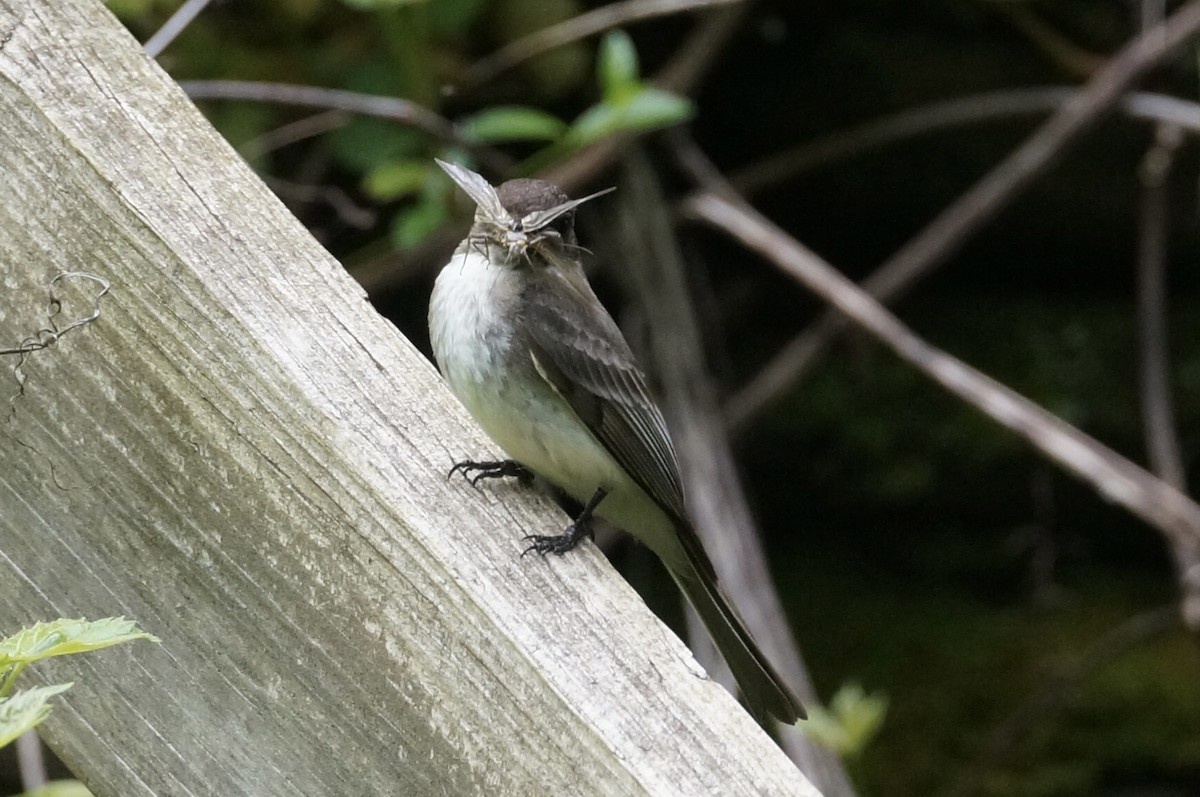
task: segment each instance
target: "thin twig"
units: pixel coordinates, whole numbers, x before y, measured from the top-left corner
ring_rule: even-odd
[[[354,229],[368,229],[378,222],[379,212],[373,207],[363,207],[358,204],[342,189],[334,185],[314,185],[298,183],[264,175],[264,181],[274,193],[287,203],[321,203],[333,210],[339,221]]]
[[[718,9],[703,16],[698,26],[651,82],[661,88],[683,95],[690,94],[716,61],[716,56],[735,31],[747,5],[740,4]],[[443,264],[448,251],[461,239],[463,230],[442,228],[414,251],[387,254],[351,271],[371,296],[398,289],[415,277],[426,274]],[[632,136],[618,135],[589,147],[539,175],[569,192],[598,177],[628,146]]]
[[[15,745],[16,749],[18,768],[22,789],[26,792],[30,792],[47,784],[48,778],[41,741],[37,734],[36,730],[29,730],[17,738]]]
[[[704,16],[701,23],[651,81],[656,87],[681,95],[690,95],[716,61],[717,56],[736,30],[748,6],[741,4],[720,9]],[[635,136],[628,134],[619,134],[589,147],[547,170],[541,177],[568,190],[591,180],[625,151]]]
[[[213,80],[209,81],[182,81],[178,84],[192,100],[214,99],[250,101],[345,111],[392,120],[442,141],[467,148],[488,168],[503,173],[511,164],[511,160],[498,152],[463,139],[453,123],[419,104],[400,98],[318,87],[266,82]]]
[[[458,90],[467,91],[492,79],[497,75],[544,52],[620,26],[647,19],[742,2],[744,0],[626,0],[608,4],[537,31],[513,42],[477,62],[468,69]]]
[[[144,49],[149,58],[156,59],[162,52],[207,6],[212,0],[187,0],[180,7],[154,35],[144,45]]]
[[[1167,249],[1169,230],[1169,178],[1183,140],[1182,131],[1176,124],[1160,123],[1156,128],[1155,138],[1141,165],[1142,200],[1137,267],[1137,318],[1141,405],[1147,450],[1152,470],[1167,483],[1182,491],[1186,491],[1186,473],[1179,443],[1170,385],[1167,322],[1168,317],[1166,277]],[[1171,550],[1181,591],[1181,615],[1189,630],[1200,633],[1200,540],[1179,540],[1172,543]],[[1162,0],[1141,0],[1142,27],[1149,27],[1160,22],[1165,12]]]
[[[1180,131],[1176,126],[1164,125],[1159,128],[1153,145],[1144,158],[1140,171],[1143,188],[1137,273],[1139,347],[1142,405],[1149,459],[1153,469],[1164,481],[1181,490],[1185,485],[1185,471],[1178,441],[1169,383],[1166,281],[1166,268],[1169,207],[1168,202],[1168,178],[1181,142]]]
[[[751,6],[750,1],[742,2],[708,12],[700,16],[700,23],[679,47],[668,62],[656,73],[652,82],[658,87],[680,95],[691,95],[718,61],[718,57],[740,25]]]
[[[1107,499],[1120,504],[1173,540],[1200,540],[1200,504],[1043,408],[921,339],[871,296],[741,200],[703,193],[690,197],[683,211],[734,237],[781,268],[941,386],[1021,436],[1049,458],[1094,487]]]
[[[1104,64],[1104,58],[1075,44],[1052,27],[1026,3],[994,2],[989,5],[996,12],[1007,18],[1009,22],[1054,63],[1071,75],[1080,79],[1090,78]]]
[[[990,92],[919,106],[818,139],[730,172],[727,179],[745,196],[752,196],[817,168],[826,168],[838,162],[915,137],[968,125],[1056,111],[1077,98],[1084,90],[1068,86],[1050,86]],[[1120,99],[1117,109],[1129,117],[1158,122],[1170,122],[1192,132],[1200,133],[1200,103],[1166,95],[1148,92],[1130,92]]]
[[[239,145],[238,150],[246,160],[251,161],[283,147],[337,130],[347,125],[353,116],[345,111],[339,110],[328,110],[319,112],[280,126],[266,132]]]
[[[1013,152],[931,222],[861,284],[870,296],[885,302],[895,299],[955,252],[975,232],[999,212],[1053,162],[1071,142],[1115,107],[1123,94],[1134,81],[1200,30],[1200,0],[1191,0],[1163,23],[1141,33],[1117,54],[1090,82]],[[786,349],[796,356],[796,375],[824,350],[845,324],[833,314],[826,313]],[[797,377],[784,374],[781,360],[773,361],[772,381],[790,386]],[[745,423],[749,413],[744,410],[731,414],[734,429]],[[758,400],[761,409],[764,392],[759,390],[752,397]]]
[[[399,98],[312,86],[252,81],[213,80],[209,81],[182,81],[178,84],[192,100],[239,100],[339,110],[396,121],[447,142],[458,143],[458,134],[450,121],[415,103]]]

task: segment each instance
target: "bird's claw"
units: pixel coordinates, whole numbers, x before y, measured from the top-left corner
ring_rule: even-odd
[[[578,520],[567,527],[563,534],[555,535],[527,535],[521,539],[531,544],[521,553],[522,557],[531,552],[544,556],[550,553],[561,555],[575,548],[583,538],[593,536],[591,525],[587,520]]]
[[[533,472],[514,460],[509,459],[492,461],[479,461],[465,460],[455,463],[448,473],[447,478],[451,478],[456,472],[460,472],[473,486],[477,486],[479,481],[484,479],[514,477],[518,479],[524,484],[528,484],[533,478]]]

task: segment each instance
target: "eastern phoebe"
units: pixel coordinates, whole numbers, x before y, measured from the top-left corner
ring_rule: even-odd
[[[536,474],[583,504],[583,511],[562,535],[531,535],[527,551],[565,553],[587,535],[593,514],[635,535],[659,556],[702,620],[734,674],[748,707],[760,718],[766,711],[788,724],[806,715],[799,701],[776,674],[718,588],[715,571],[685,513],[679,469],[666,424],[624,337],[587,283],[573,226],[575,208],[599,194],[571,201],[558,186],[536,179],[514,179],[495,189],[481,176],[456,164],[437,162],[477,205],[473,226],[437,279],[431,298],[429,321],[433,353],[448,384],[475,419],[512,460],[460,463],[453,468],[478,478]]]

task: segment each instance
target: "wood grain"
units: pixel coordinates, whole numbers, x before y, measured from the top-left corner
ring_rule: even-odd
[[[361,290],[278,202],[99,2],[0,0],[0,342],[9,346],[45,322],[47,283],[60,271],[89,271],[112,281],[100,319],[26,359],[24,395],[6,359],[0,381],[0,630],[56,616],[128,615],[164,640],[53,661],[31,672],[32,680],[76,680],[46,726],[48,741],[98,795],[252,795],[817,794],[774,745],[590,547],[548,561],[519,557],[522,533],[561,527],[561,514],[513,487],[474,490],[443,475],[455,457],[496,453],[445,390],[429,363],[368,305]],[[88,307],[82,284],[63,306],[66,314]]]

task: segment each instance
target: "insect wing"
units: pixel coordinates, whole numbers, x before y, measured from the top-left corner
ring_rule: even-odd
[[[498,225],[504,226],[509,216],[503,207],[493,186],[479,174],[459,165],[436,159],[434,160],[474,202],[487,219]]]
[[[540,230],[564,214],[571,211],[586,202],[616,190],[615,187],[610,187],[582,198],[570,200],[548,209],[532,212],[521,219],[521,228],[528,231]]]

